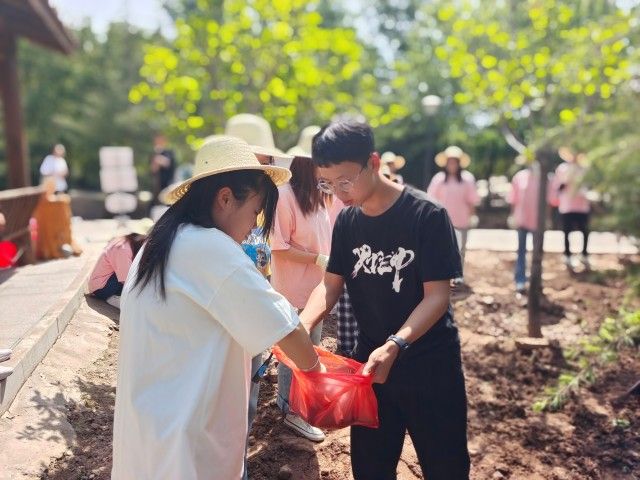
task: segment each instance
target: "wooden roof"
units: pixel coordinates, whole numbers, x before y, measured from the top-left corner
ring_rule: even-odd
[[[49,4],[48,0],[0,0],[0,33],[5,32],[26,38],[43,46],[68,55],[76,46],[75,41],[66,30],[59,19],[55,10]]]

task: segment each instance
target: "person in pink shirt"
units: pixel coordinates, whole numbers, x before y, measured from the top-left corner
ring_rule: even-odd
[[[120,296],[130,268],[135,257],[139,250],[147,239],[147,235],[135,232],[119,238],[113,239],[105,248],[98,260],[89,278],[88,285],[90,294],[100,299],[105,301],[116,308],[120,308]]]
[[[455,229],[463,264],[466,252],[466,246],[469,230],[473,226],[473,219],[476,207],[480,201],[474,176],[466,170],[470,163],[470,158],[463,150],[456,146],[450,146],[436,156],[435,163],[444,170],[434,176],[427,190],[427,194],[433,198],[445,207]],[[463,278],[454,279],[454,284],[463,284]]]
[[[557,197],[558,208],[561,219],[564,236],[564,256],[565,264],[571,269],[572,265],[569,236],[572,231],[580,231],[583,236],[583,246],[581,260],[585,267],[589,269],[588,250],[590,203],[586,195],[586,189],[582,184],[586,171],[584,164],[585,154],[576,154],[568,148],[564,147],[559,150],[559,155],[564,161],[556,169],[553,185],[554,192]]]
[[[279,196],[271,241],[272,260],[271,269],[271,283],[274,289],[281,294],[297,309],[303,309],[312,291],[322,281],[329,256],[331,241],[331,221],[327,206],[328,196],[317,189],[317,170],[310,158],[297,155],[293,160],[290,167],[292,177],[289,183],[279,187]],[[325,437],[321,430],[310,425],[301,418],[288,411],[289,393],[292,373],[290,369],[280,363],[278,370],[278,394],[277,403],[285,415],[284,423],[297,433],[313,441],[322,441]],[[314,344],[319,345],[323,323],[319,323],[310,333]]]
[[[540,170],[538,163],[534,163],[530,166],[517,172],[514,176],[511,183],[511,189],[508,200],[511,205],[511,211],[510,226],[517,229],[518,235],[518,245],[515,275],[516,291],[521,293],[526,290],[527,275],[526,270],[527,236],[537,230],[539,189]],[[551,180],[547,192],[547,202],[552,203]],[[525,158],[519,155],[515,163],[524,164]]]

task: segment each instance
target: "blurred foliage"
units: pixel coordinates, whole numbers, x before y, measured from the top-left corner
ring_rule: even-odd
[[[496,121],[526,126],[524,139],[527,144],[546,142],[549,131],[559,125],[576,123],[585,115],[601,109],[631,78],[629,54],[634,50],[628,37],[637,26],[632,14],[617,10],[609,14],[590,18],[575,15],[575,1],[545,0],[528,0],[519,2],[501,2],[493,10],[480,5],[474,7],[469,4],[457,7],[453,1],[438,10],[438,20],[451,26],[451,32],[436,49],[436,55],[448,65],[448,75],[459,82],[461,89],[454,94],[454,101],[462,105],[469,105],[473,111],[484,111]]]
[[[495,123],[519,132],[524,143],[533,151],[546,144],[555,147],[567,145],[587,153],[593,162],[588,181],[604,194],[610,209],[609,228],[640,235],[639,191],[638,124],[630,120],[638,114],[639,75],[640,57],[635,46],[640,39],[637,7],[628,11],[617,8],[613,2],[546,0],[508,1],[507,2],[496,2],[495,8],[488,9],[482,4],[451,2],[437,10],[438,21],[451,29],[436,48],[435,55],[446,63],[448,76],[460,85],[452,98],[471,114],[483,113]]]
[[[128,99],[129,88],[138,81],[138,68],[142,61],[142,44],[152,39],[162,40],[160,36],[140,33],[126,24],[113,24],[102,38],[86,27],[73,33],[80,47],[69,57],[56,54],[25,41],[20,41],[18,54],[23,103],[33,181],[39,182],[39,165],[55,143],[63,143],[67,149],[71,188],[99,189],[99,148],[106,145],[127,145],[134,148],[142,186],[147,184],[147,156],[152,147],[153,130],[162,124],[144,114],[142,109],[131,104]]]
[[[177,36],[168,46],[152,43],[145,46],[144,63],[139,72],[143,80],[131,89],[129,97],[133,103],[143,105],[156,114],[165,116],[171,133],[176,137],[184,137],[189,145],[196,145],[199,138],[222,131],[227,118],[245,112],[260,114],[269,121],[281,145],[292,146],[303,127],[313,123],[326,123],[336,114],[349,113],[362,114],[375,128],[407,115],[407,108],[393,101],[381,102],[379,81],[367,67],[366,50],[358,40],[354,29],[324,25],[318,2],[301,0],[274,2],[263,0],[199,0],[184,3],[175,8]]]
[[[129,145],[134,148],[142,186],[148,185],[147,160],[154,131],[168,133],[181,161],[190,161],[197,139],[222,130],[229,115],[244,112],[261,114],[271,123],[280,149],[293,146],[301,129],[310,124],[323,124],[339,114],[360,114],[375,126],[378,150],[393,150],[408,159],[402,176],[422,188],[436,169],[432,157],[451,143],[461,146],[473,159],[470,169],[478,178],[513,174],[515,151],[504,141],[504,127],[532,148],[547,141],[556,146],[564,144],[587,153],[592,165],[587,181],[607,199],[607,228],[640,235],[639,122],[640,64],[638,6],[625,11],[609,0],[497,0],[491,3],[460,0],[369,0],[348,4],[330,0],[226,0],[167,0],[165,7],[175,23],[176,37],[140,32],[125,24],[113,24],[105,35],[96,35],[87,26],[74,32],[80,48],[67,58],[20,41],[19,66],[33,180],[37,181],[39,164],[55,142],[67,145],[72,187],[98,189],[98,149],[104,145]],[[438,95],[443,101],[437,112],[427,116],[420,101],[426,95]],[[5,162],[0,162],[0,189],[4,184]]]

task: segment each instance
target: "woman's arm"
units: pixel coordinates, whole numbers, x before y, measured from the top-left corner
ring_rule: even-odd
[[[283,250],[272,250],[272,256],[280,258],[286,260],[298,263],[307,264],[315,264],[318,254],[304,251],[295,247],[290,247],[289,249]]]
[[[291,360],[301,369],[307,371],[320,371],[320,364],[318,361],[318,357],[314,349],[310,338],[302,323],[299,323],[295,329],[277,343],[278,345]]]

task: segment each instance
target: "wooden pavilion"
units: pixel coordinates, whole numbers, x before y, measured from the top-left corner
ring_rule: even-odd
[[[76,43],[66,30],[47,0],[0,0],[0,95],[2,100],[5,137],[5,148],[7,163],[7,178],[9,189],[31,185],[28,157],[28,152],[21,108],[17,62],[17,42],[19,37],[23,37],[46,48],[66,55],[72,52]]]

